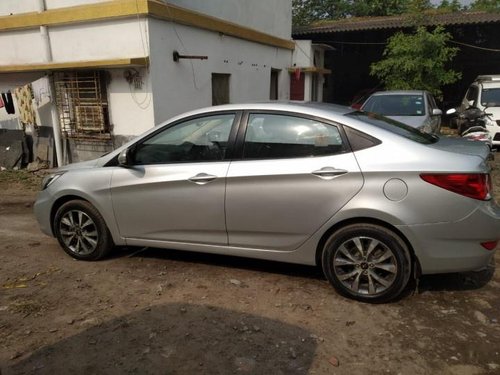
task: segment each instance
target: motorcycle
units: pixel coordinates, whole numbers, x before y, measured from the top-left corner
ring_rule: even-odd
[[[486,123],[489,121],[493,121],[488,113],[480,109],[475,107],[470,107],[458,114],[457,125],[459,135],[464,138],[471,141],[480,141],[485,143],[492,150],[492,138],[486,127]],[[452,115],[457,113],[457,109],[453,108],[446,111],[446,115]]]

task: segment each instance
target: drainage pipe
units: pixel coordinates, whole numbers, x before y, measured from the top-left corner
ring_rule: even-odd
[[[48,76],[50,90],[51,104],[51,117],[53,129],[54,143],[56,154],[57,166],[63,166],[64,162],[61,139],[61,134],[59,118],[55,100],[55,89],[52,75]],[[50,39],[47,26],[40,26],[40,33],[43,45],[44,58],[44,62],[49,63],[53,61]],[[38,12],[41,13],[46,10],[45,0],[37,0],[38,8]]]

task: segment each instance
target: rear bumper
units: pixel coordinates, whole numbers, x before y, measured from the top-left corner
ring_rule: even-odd
[[[452,222],[423,225],[397,226],[405,234],[412,244],[416,255],[420,263],[423,274],[445,273],[454,272],[474,271],[486,267],[494,255],[496,250],[487,250],[480,245],[483,242],[500,240],[500,207],[492,201],[481,206],[465,218],[457,222]]]

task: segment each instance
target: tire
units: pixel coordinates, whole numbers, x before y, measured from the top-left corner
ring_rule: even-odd
[[[54,233],[64,251],[74,258],[81,260],[97,260],[105,257],[114,246],[113,241],[105,222],[103,218],[94,206],[87,201],[79,200],[72,200],[62,205],[57,211],[54,218]]]
[[[408,248],[402,239],[393,232],[381,226],[370,224],[352,224],[338,230],[326,241],[322,255],[322,265],[325,276],[337,291],[343,296],[364,302],[375,303],[382,303],[391,301],[398,297],[407,285],[411,274],[411,258]]]

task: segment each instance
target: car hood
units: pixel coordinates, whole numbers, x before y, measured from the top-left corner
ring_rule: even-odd
[[[489,107],[485,109],[485,112],[492,115],[492,118],[495,120],[500,120],[500,107]]]
[[[91,168],[96,167],[97,163],[98,163],[99,159],[94,159],[92,160],[74,163],[62,166],[63,167],[58,168],[59,171],[66,171],[78,169]]]
[[[417,128],[421,127],[424,123],[426,118],[425,116],[387,116],[383,115],[386,117],[402,123],[408,125],[412,127]]]
[[[440,137],[438,142],[437,142],[428,146],[450,152],[452,152],[471,155],[480,157],[483,160],[487,160],[490,154],[489,148],[484,142],[467,140],[462,138]]]

